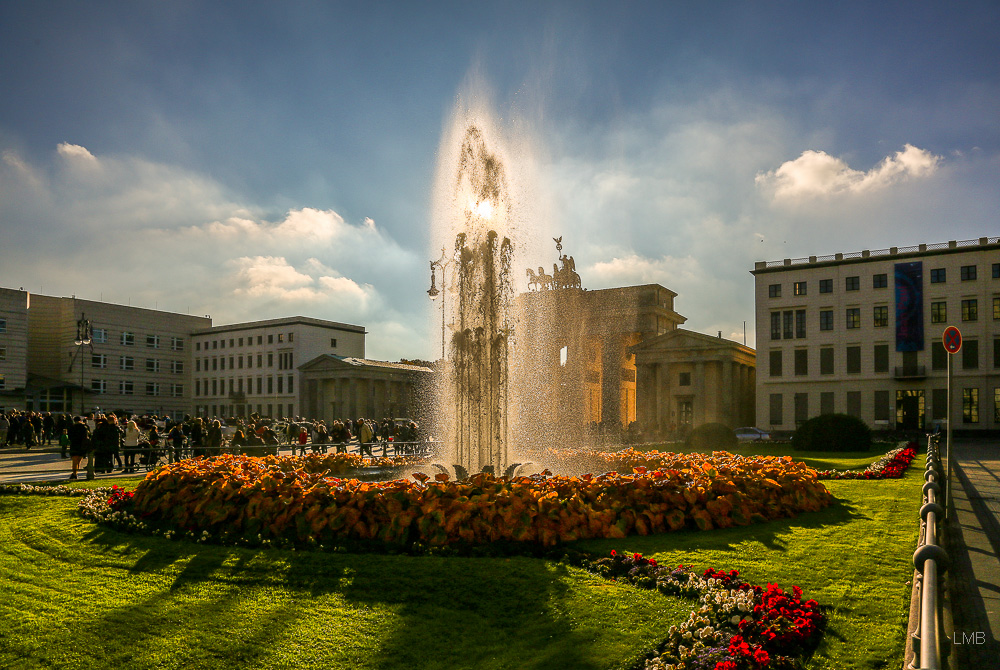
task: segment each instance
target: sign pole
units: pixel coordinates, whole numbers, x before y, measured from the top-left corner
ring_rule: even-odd
[[[949,512],[951,491],[950,470],[952,439],[952,359],[954,354],[948,352],[947,359],[947,414],[946,418],[947,422],[946,443],[945,470],[945,506],[944,504],[946,522],[949,518]]]

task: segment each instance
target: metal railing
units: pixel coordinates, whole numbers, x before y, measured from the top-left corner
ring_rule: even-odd
[[[759,261],[755,263],[755,269],[802,265],[862,258],[874,258],[904,254],[921,253],[935,250],[961,248],[985,245],[991,245],[1000,243],[1000,237],[985,237],[977,239],[918,245],[852,252],[802,258],[776,260],[768,261]]]
[[[947,569],[949,561],[948,554],[939,543],[938,532],[938,523],[944,521],[945,509],[938,501],[944,502],[945,493],[941,485],[947,486],[943,473],[936,435],[929,435],[927,443],[927,457],[923,495],[924,503],[920,510],[922,520],[919,546],[913,555],[913,562],[917,572],[915,589],[918,594],[919,610],[916,627],[911,637],[913,660],[908,667],[923,670],[941,670],[951,650],[951,642],[945,634],[940,596],[942,592],[940,578]]]

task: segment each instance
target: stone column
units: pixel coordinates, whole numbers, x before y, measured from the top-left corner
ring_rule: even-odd
[[[693,425],[695,427],[707,422],[707,408],[708,400],[706,396],[706,379],[705,381],[706,367],[704,359],[695,361],[695,378],[693,381],[694,388]]]
[[[719,363],[721,370],[721,377],[720,381],[721,387],[719,395],[719,407],[716,420],[729,425],[734,428],[738,426],[733,410],[734,384],[735,384],[733,370],[734,362],[726,358],[724,353]]]

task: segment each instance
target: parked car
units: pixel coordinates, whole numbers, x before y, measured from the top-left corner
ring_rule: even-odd
[[[771,436],[769,432],[753,427],[742,427],[737,429],[734,431],[739,442],[771,440]]]

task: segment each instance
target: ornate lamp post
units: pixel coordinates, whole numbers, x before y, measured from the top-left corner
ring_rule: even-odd
[[[72,371],[73,366],[78,359],[79,361],[80,373],[80,416],[84,416],[84,375],[85,369],[84,360],[81,354],[84,346],[88,346],[93,354],[92,337],[92,329],[91,322],[85,318],[85,314],[81,312],[81,317],[77,322],[77,327],[76,336],[74,342],[77,348],[69,367],[69,371]],[[88,453],[87,471],[86,480],[92,480],[95,478],[94,467],[94,457],[92,449]]]
[[[445,318],[446,314],[445,295],[446,286],[445,271],[447,267],[451,264],[451,260],[446,258],[446,253],[444,248],[442,248],[442,256],[436,261],[430,261],[431,281],[431,286],[427,292],[431,300],[436,300],[439,295],[441,296],[442,324],[441,328],[442,352],[441,357],[443,362],[445,359]],[[441,287],[440,292],[436,286],[437,269],[441,270]]]

